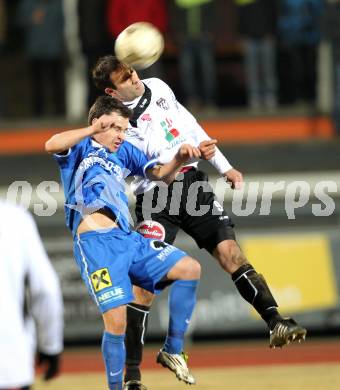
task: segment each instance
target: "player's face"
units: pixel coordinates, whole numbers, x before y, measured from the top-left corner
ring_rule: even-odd
[[[126,102],[132,101],[138,97],[142,96],[145,90],[144,85],[139,78],[135,70],[131,68],[126,68],[120,71],[111,73],[110,78],[112,82],[116,87],[116,89],[108,88],[105,89],[105,92],[109,95],[116,98],[121,101]]]
[[[127,129],[129,121],[127,118],[124,118],[117,113],[113,111],[109,116],[111,120],[108,130],[98,133],[94,134],[93,139],[102,145],[107,148],[112,152],[116,152],[124,141],[125,137],[125,133]],[[95,122],[98,119],[94,119]]]

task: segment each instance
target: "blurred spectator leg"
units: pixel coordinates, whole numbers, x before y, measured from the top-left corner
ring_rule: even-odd
[[[6,94],[6,87],[4,79],[4,74],[3,72],[0,76],[0,118],[2,118],[6,116],[7,109]],[[0,42],[0,56],[2,55],[2,51],[1,44]]]
[[[299,96],[299,91],[301,91],[300,72],[301,74],[300,68],[299,51],[298,46],[294,45],[286,44],[288,45],[282,44],[279,48],[278,63],[279,81],[279,85],[280,97],[283,103],[288,104],[294,104]]]
[[[44,60],[37,59],[33,59],[29,61],[29,67],[31,78],[32,100],[32,111],[34,116],[39,117],[43,115],[45,103],[44,105],[44,84],[43,80],[44,76]]]
[[[101,93],[95,86],[92,79],[92,71],[98,59],[102,56],[106,54],[104,50],[86,50],[85,57],[86,55],[86,62],[87,82],[88,90],[87,103],[87,107],[90,108],[94,102],[95,100]]]
[[[203,37],[197,42],[196,51],[199,57],[200,69],[200,77],[203,83],[203,92],[204,96],[202,97],[204,101],[207,113],[212,112],[216,109],[216,68],[213,48],[212,43],[209,37]]]
[[[250,108],[255,110],[261,107],[262,102],[261,101],[259,81],[259,71],[258,44],[255,39],[245,39],[245,51],[244,55],[246,78],[246,86],[247,90],[248,102]]]
[[[65,116],[65,85],[64,64],[63,59],[55,59],[49,60],[49,79],[53,84],[53,88],[52,97],[54,105],[54,113],[58,116]]]
[[[181,82],[183,90],[183,94],[185,98],[185,101],[190,111],[197,111],[199,104],[197,100],[196,89],[196,85],[195,58],[194,41],[188,39],[182,46],[179,58],[179,66]]]
[[[304,87],[305,95],[304,97],[306,101],[314,105],[316,96],[316,79],[317,47],[313,45],[304,45],[303,50],[301,57],[304,62],[305,66],[301,64],[303,67],[302,71],[304,76]]]
[[[0,118],[6,117],[7,109],[6,98],[4,92],[3,82],[1,82],[0,95]]]
[[[262,76],[263,84],[264,92],[263,90],[264,99],[264,103],[267,109],[272,110],[277,107],[277,86],[276,63],[276,58],[275,43],[274,39],[268,37],[263,39],[261,47],[262,55],[261,53],[262,65]]]
[[[333,57],[333,114],[332,112],[333,117],[334,125],[337,136],[340,136],[340,47],[335,44],[332,45]]]
[[[288,83],[288,87],[291,92],[290,93],[291,102],[293,103],[297,102],[301,104],[303,99],[302,97],[304,93],[303,90],[304,87],[303,82],[304,75],[303,74],[303,66],[301,62],[301,49],[299,45],[294,45],[289,48],[290,63],[287,64],[288,68],[287,67]]]

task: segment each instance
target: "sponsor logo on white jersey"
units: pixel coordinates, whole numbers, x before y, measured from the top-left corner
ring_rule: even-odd
[[[168,103],[164,98],[161,98],[156,101],[156,103],[157,105],[164,110],[169,110],[170,107]]]
[[[151,121],[151,115],[148,113],[146,113],[142,115],[141,118],[142,121]]]

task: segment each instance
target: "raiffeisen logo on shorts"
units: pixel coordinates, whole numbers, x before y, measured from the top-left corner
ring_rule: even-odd
[[[147,221],[143,221],[137,225],[136,230],[136,231],[142,235],[146,238],[156,239],[162,241],[165,239],[165,230],[163,226],[159,223],[155,221],[149,220],[145,220]]]

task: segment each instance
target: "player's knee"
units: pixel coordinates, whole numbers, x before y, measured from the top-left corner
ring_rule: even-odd
[[[103,314],[103,318],[105,330],[106,331],[113,334],[117,335],[124,334],[126,330],[126,305],[110,309]]]
[[[220,243],[219,243],[214,252],[214,255],[218,260],[222,268],[229,273],[233,273],[243,264],[247,263],[247,259],[236,242],[237,241],[231,240],[226,240]]]
[[[201,267],[197,260],[194,259],[188,256],[185,256],[171,269],[168,275],[168,278],[174,280],[196,280],[200,278],[201,272]]]
[[[133,292],[135,296],[135,298],[134,303],[138,303],[137,304],[150,307],[155,297],[156,296],[152,293],[139,287],[135,286],[133,288]]]
[[[187,279],[194,279],[192,280],[200,279],[201,273],[201,266],[198,261],[192,258],[191,257],[189,261],[188,259],[189,264],[188,266],[191,277]]]

